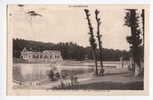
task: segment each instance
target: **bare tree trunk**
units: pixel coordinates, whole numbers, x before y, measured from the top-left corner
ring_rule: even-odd
[[[90,43],[90,44],[92,48],[93,58],[95,62],[96,74],[98,77],[98,73],[97,62],[97,56],[96,49],[97,45],[96,42],[94,38],[94,34],[92,24],[91,24],[89,16],[90,16],[89,11],[88,9],[83,10],[85,11],[87,21],[88,21],[89,30],[90,32],[89,31],[90,37],[89,39]]]
[[[95,56],[96,52],[97,51],[93,50],[93,56],[95,64],[95,73],[98,77],[99,72],[98,74],[98,66],[97,62],[97,58],[96,54]]]
[[[98,18],[99,11],[97,9],[95,12],[97,24],[97,36],[99,48],[100,54],[99,52],[100,56],[100,64],[101,68],[100,73],[103,77],[104,73],[103,75],[104,72],[103,65],[102,50],[102,45],[101,36],[103,35],[100,35],[100,24],[101,26],[100,18]]]

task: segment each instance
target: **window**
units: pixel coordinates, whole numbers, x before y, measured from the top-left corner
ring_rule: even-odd
[[[44,58],[48,58],[46,54],[44,57]]]
[[[33,58],[35,58],[34,54],[32,57]]]
[[[39,58],[39,55],[37,55],[34,57]]]
[[[42,54],[41,56],[40,54],[40,58],[43,58]]]

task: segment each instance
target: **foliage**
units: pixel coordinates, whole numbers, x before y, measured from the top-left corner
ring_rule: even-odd
[[[65,43],[61,42],[57,44],[51,43],[47,43],[43,42],[35,41],[20,39],[13,39],[13,57],[18,58],[20,58],[20,52],[24,49],[22,48],[26,47],[28,51],[29,50],[41,52],[45,50],[60,50],[62,55],[63,59],[78,60],[93,59],[92,52],[92,51],[91,47],[83,47],[76,44],[77,43],[67,42]],[[115,61],[119,60],[122,55],[124,59],[127,60],[130,55],[129,55],[128,51],[122,50],[124,51],[118,50],[103,48],[103,60],[110,61]],[[99,50],[97,50],[97,59],[100,60],[99,54]]]
[[[131,28],[131,36],[129,36],[128,35],[127,40],[130,45],[132,56],[133,59],[135,64],[134,65],[133,67],[134,69],[133,71],[135,71],[135,68],[137,65],[140,69],[141,66],[140,61],[141,63],[141,58],[143,53],[141,52],[143,52],[142,49],[143,48],[141,35],[142,33],[139,22],[139,18],[140,18],[139,14],[137,13],[137,9],[127,9],[128,12],[126,14],[125,21],[125,25],[126,25]]]
[[[104,71],[103,66],[103,61],[102,56],[103,58],[102,49],[102,43],[101,39],[102,35],[100,34],[100,30],[101,20],[102,19],[98,18],[98,14],[101,13],[96,9],[95,13],[97,25],[97,36],[99,48],[99,54],[100,58],[99,56],[100,59],[100,63],[101,67],[100,74],[103,76]]]
[[[94,35],[93,29],[89,16],[90,18],[89,10],[88,9],[84,9],[85,15],[86,13],[86,18],[88,22],[89,32],[90,30],[89,35],[90,35],[89,40],[92,50],[94,60],[95,60],[96,74],[97,76],[98,74],[97,61],[97,55],[96,50],[97,46],[96,41]]]

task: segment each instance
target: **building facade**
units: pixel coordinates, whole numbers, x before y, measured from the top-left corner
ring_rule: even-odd
[[[43,52],[39,52],[29,51],[25,48],[21,51],[21,58],[26,61],[30,63],[55,63],[63,61],[61,54],[61,52],[56,50],[44,50]]]

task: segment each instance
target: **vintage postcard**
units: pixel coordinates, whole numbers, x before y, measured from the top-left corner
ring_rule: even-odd
[[[121,5],[116,4],[82,5],[73,5],[35,4],[9,4],[7,7],[7,91],[7,95],[28,95],[26,96],[35,95],[62,95],[60,94],[69,95],[148,95],[148,72],[149,68],[148,63],[148,55],[149,15],[149,5],[138,4],[128,5],[123,4]]]

